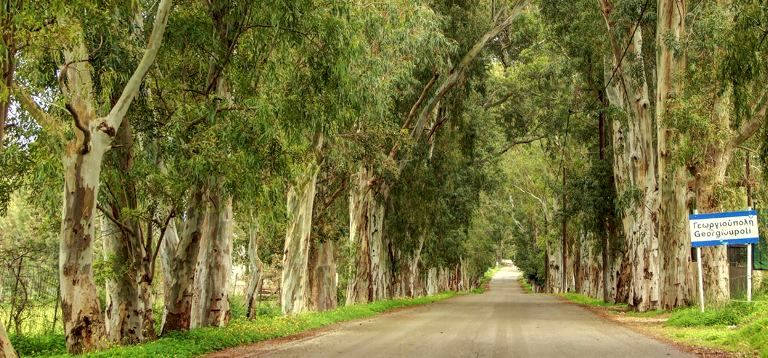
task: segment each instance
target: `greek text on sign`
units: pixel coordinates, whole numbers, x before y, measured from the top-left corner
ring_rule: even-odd
[[[689,215],[689,222],[692,247],[710,246],[714,246],[726,244],[753,244],[759,242],[757,213],[754,209],[748,211],[696,214]]]

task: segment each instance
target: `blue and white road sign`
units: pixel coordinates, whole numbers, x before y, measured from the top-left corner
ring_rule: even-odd
[[[692,247],[713,246],[728,244],[754,244],[759,242],[757,213],[754,209],[745,211],[699,214],[693,214],[689,215],[689,223]]]

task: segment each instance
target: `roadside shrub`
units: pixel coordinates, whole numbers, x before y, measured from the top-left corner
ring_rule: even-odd
[[[754,303],[740,302],[731,302],[722,306],[708,309],[701,313],[697,307],[692,307],[674,311],[666,323],[667,325],[677,327],[694,327],[698,326],[737,325],[756,310],[756,306]]]
[[[21,356],[44,356],[62,354],[66,352],[65,336],[62,334],[40,334],[31,336],[13,335],[9,337],[14,347]]]

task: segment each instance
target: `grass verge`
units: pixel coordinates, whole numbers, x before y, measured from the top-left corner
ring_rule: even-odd
[[[728,351],[749,354],[758,354],[762,357],[768,357],[768,297],[763,296],[752,302],[735,301],[715,307],[708,307],[703,313],[696,307],[680,309],[671,313],[662,330],[665,336],[678,341],[690,344],[721,349]]]
[[[175,332],[157,340],[138,345],[117,347],[99,352],[89,353],[87,357],[195,357],[203,354],[271,339],[288,336],[336,323],[373,316],[377,314],[399,308],[427,304],[453,297],[461,293],[445,292],[433,296],[413,298],[385,300],[366,304],[347,306],[324,312],[315,312],[290,316],[258,317],[252,320],[237,318],[225,327],[217,328],[207,327],[184,332]],[[67,356],[63,351],[48,351],[25,352],[23,342],[16,339],[15,344],[23,343],[17,348],[23,356]]]
[[[501,268],[501,266],[495,266],[487,269],[483,276],[479,279],[479,283],[477,287],[470,291],[475,294],[479,294],[484,292],[488,289],[490,281],[493,277]]]
[[[518,280],[518,282],[522,288],[525,293],[533,293],[533,288],[532,286],[524,276],[521,276]]]
[[[702,313],[698,307],[690,307],[667,311],[660,310],[643,312],[632,311],[624,304],[612,304],[580,294],[567,293],[557,295],[571,302],[594,308],[608,318],[653,334],[673,342],[689,347],[694,351],[700,352],[698,348],[729,352],[747,356],[759,355],[761,357],[768,358],[768,296],[757,297],[754,302],[734,301],[715,307],[709,307]],[[704,350],[703,354],[711,353]]]

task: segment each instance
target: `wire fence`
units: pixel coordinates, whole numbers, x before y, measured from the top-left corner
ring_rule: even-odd
[[[59,292],[57,263],[53,261],[43,252],[31,250],[12,253],[7,252],[0,256],[0,321],[6,328],[9,334],[22,335],[33,335],[58,332],[63,330],[61,323],[61,313],[59,307]]]

